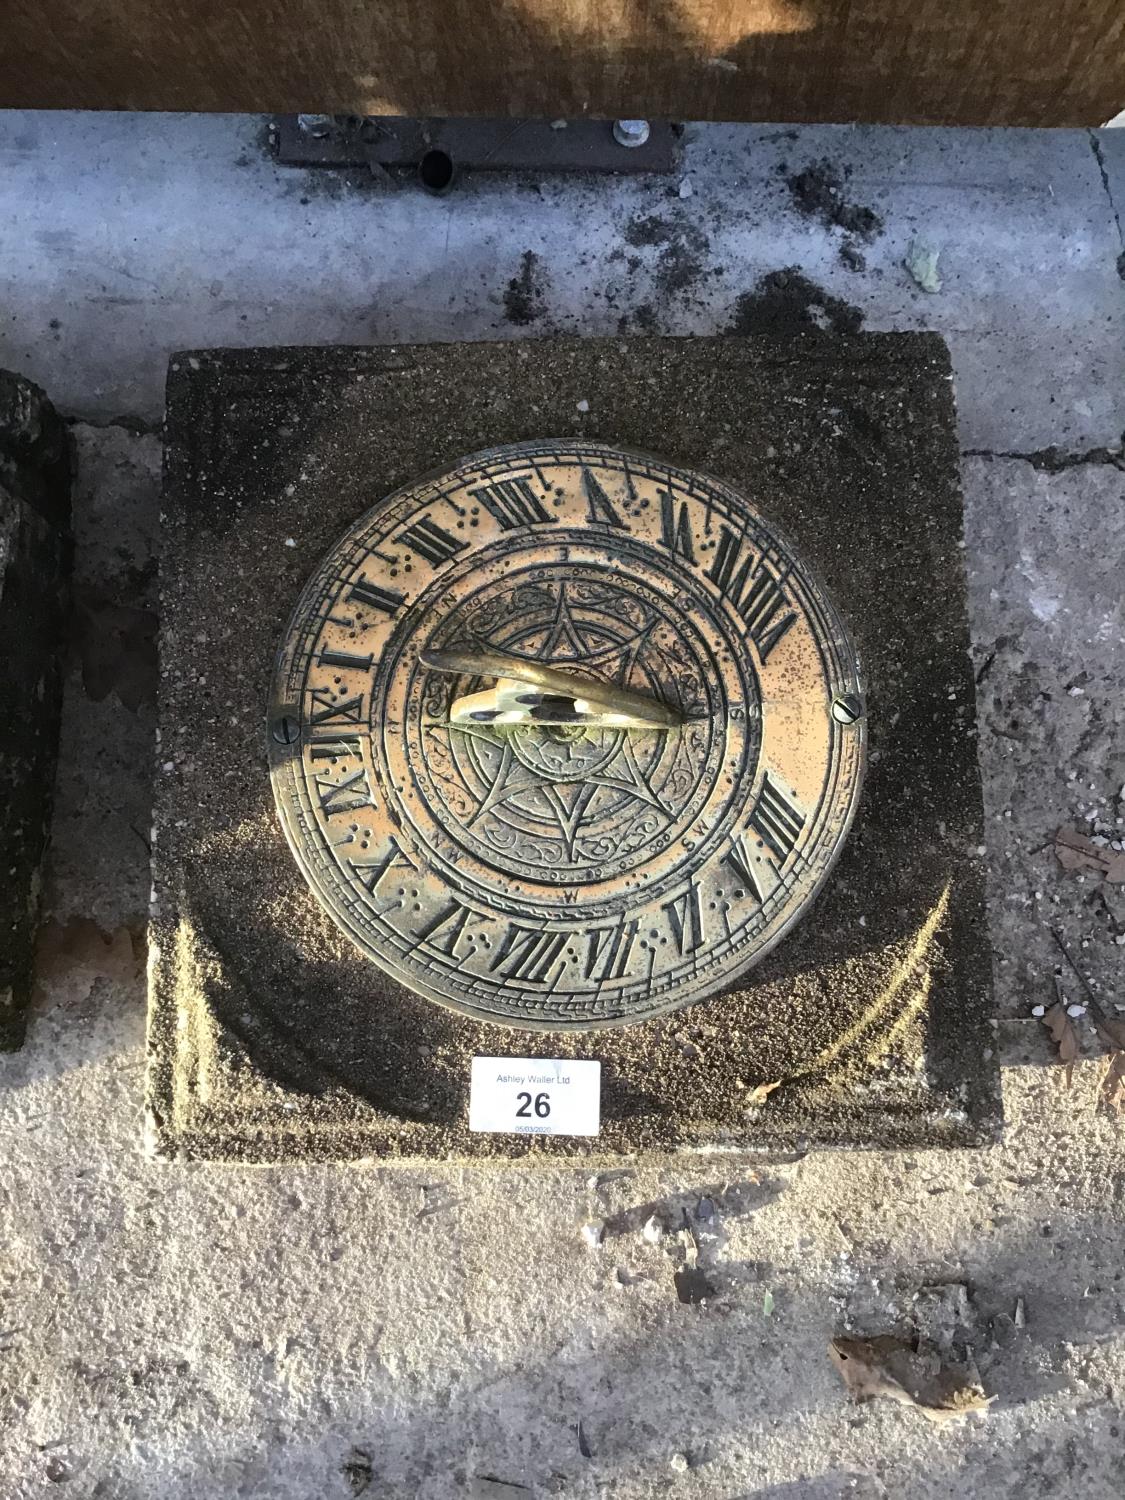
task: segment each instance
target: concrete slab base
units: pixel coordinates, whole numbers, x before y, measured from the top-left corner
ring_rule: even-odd
[[[235,1159],[598,1155],[741,1150],[762,1145],[966,1144],[988,1139],[998,1126],[997,1077],[988,1042],[992,979],[983,918],[983,824],[961,545],[961,510],[948,353],[934,335],[829,338],[814,333],[793,339],[627,339],[337,350],[228,351],[177,356],[169,384],[162,582],[162,682],[151,979],[149,1134],[160,1155]],[[643,1025],[589,1034],[532,1034],[469,1022],[403,990],[355,952],[317,905],[289,853],[274,811],[265,761],[264,714],[274,654],[293,601],[312,567],[355,516],[408,480],[483,447],[551,434],[620,443],[716,474],[744,490],[813,561],[850,624],[870,681],[871,765],[860,822],[817,907],[739,991]],[[478,1054],[600,1058],[604,1077],[602,1137],[537,1139],[469,1134],[466,1123],[469,1059]],[[760,1083],[780,1083],[763,1104],[752,1099]]]

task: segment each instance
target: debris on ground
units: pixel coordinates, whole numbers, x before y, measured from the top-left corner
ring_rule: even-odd
[[[939,249],[919,239],[914,239],[908,248],[904,263],[905,267],[918,286],[927,293],[935,294],[941,291],[943,283],[937,269],[940,253]]]
[[[750,1090],[747,1095],[747,1107],[762,1105],[773,1091],[781,1086],[782,1079],[770,1082],[760,1083]]]
[[[151,610],[118,604],[92,590],[77,590],[74,601],[72,640],[81,664],[83,687],[88,697],[98,703],[114,692],[126,708],[135,713],[144,702],[155,702],[159,676],[157,649],[158,618]]]
[[[1067,1080],[1069,1084],[1074,1059],[1077,1054],[1077,1036],[1071,1019],[1089,1014],[1098,1038],[1110,1050],[1107,1066],[1099,1092],[1100,1100],[1110,1114],[1125,1115],[1125,1018],[1109,1015],[1086,975],[1076,962],[1059,932],[1051,927],[1051,936],[1073,974],[1079,981],[1086,995],[1086,1003],[1079,1005],[1066,1005],[1063,1019],[1070,1033],[1064,1029],[1057,1013],[1063,1010],[1065,1004],[1060,981],[1056,978],[1057,1004],[1042,1017],[1059,1049],[1060,1060],[1067,1064]]]
[[[839,168],[826,159],[811,164],[798,173],[787,175],[786,181],[793,199],[799,210],[807,216],[817,218],[828,227],[837,227],[870,242],[882,231],[884,221],[869,207],[850,202],[845,192],[846,183],[851,174],[851,168]]]
[[[1125,852],[1112,849],[1104,840],[1100,844],[1088,836],[1061,826],[1056,832],[1054,842],[1055,853],[1060,865],[1068,871],[1095,870],[1102,873],[1106,882],[1113,884],[1125,884]]]
[[[1056,1002],[1042,1017],[1042,1023],[1047,1027],[1058,1054],[1058,1061],[1065,1067],[1065,1080],[1068,1088],[1072,1082],[1074,1062],[1077,1058],[1079,1049],[1076,1029],[1062,1002]]]
[[[762,276],[752,292],[743,292],[736,300],[727,331],[739,335],[763,334],[784,335],[803,329],[816,328],[827,333],[855,334],[861,331],[864,320],[863,311],[814,283],[797,267],[791,266]]]
[[[1107,1069],[1100,1088],[1100,1097],[1107,1111],[1114,1115],[1125,1117],[1125,1051],[1116,1050],[1111,1053],[1107,1063]]]
[[[599,1222],[590,1222],[582,1226],[581,1235],[588,1248],[592,1250],[597,1249],[602,1243],[604,1235],[604,1224]]]
[[[449,1185],[444,1183],[434,1183],[420,1185],[420,1206],[415,1216],[419,1221],[460,1206],[462,1200],[455,1195]]]
[[[521,257],[519,273],[509,281],[503,299],[507,320],[516,325],[527,325],[543,317],[546,311],[545,276],[539,257],[534,251],[526,250]]]
[[[341,1471],[353,1497],[360,1497],[369,1490],[373,1477],[373,1458],[369,1450],[353,1446],[344,1462]]]
[[[1100,1097],[1107,1110],[1114,1115],[1125,1116],[1125,1019],[1103,1016],[1094,1016],[1095,1029],[1101,1041],[1109,1048],[1107,1068],[1100,1087]]]
[[[856,244],[851,241],[845,241],[841,246],[839,252],[839,258],[842,264],[848,269],[855,272],[864,272],[867,267],[866,257]]]
[[[696,1305],[706,1303],[716,1295],[716,1291],[698,1265],[699,1243],[684,1209],[683,1216],[684,1256],[681,1264],[674,1273],[673,1279],[678,1299],[682,1304]]]
[[[642,1228],[641,1233],[643,1240],[650,1245],[660,1244],[664,1236],[664,1228],[658,1217],[654,1214],[647,1219]]]
[[[881,1396],[918,1409],[929,1421],[939,1424],[987,1409],[996,1398],[986,1394],[971,1370],[934,1362],[933,1357],[904,1340],[888,1336],[877,1336],[870,1339],[839,1337],[832,1339],[828,1346],[829,1357],[853,1399],[861,1403]]]
[[[143,934],[122,926],[107,934],[90,918],[76,917],[63,923],[51,918],[40,927],[37,943],[35,970],[37,983],[41,988],[63,981],[77,981],[81,989],[80,999],[88,998],[99,978],[119,983],[131,983],[142,973],[145,960],[145,942]]]

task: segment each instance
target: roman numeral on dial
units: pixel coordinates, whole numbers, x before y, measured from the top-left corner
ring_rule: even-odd
[[[359,883],[370,895],[374,895],[376,888],[381,880],[391,870],[399,867],[414,870],[414,866],[410,859],[404,854],[394,837],[390,836],[388,852],[379,860],[361,863],[349,860],[349,865]]]
[[[384,589],[364,579],[360,579],[349,588],[348,598],[364,606],[378,610],[393,617],[404,601],[404,596],[396,591]]]
[[[417,935],[420,940],[447,957],[455,957],[457,944],[463,936],[471,915],[470,909],[454,899],[450,904],[435,916]]]
[[[687,503],[683,501],[677,502],[669,490],[661,490],[661,541],[675,555],[681,556],[688,562],[695,563],[693,539]]]
[[[429,561],[434,567],[448,561],[465,548],[467,544],[439,526],[427,515],[396,535],[396,540]]]
[[[584,965],[585,977],[599,983],[626,977],[630,955],[638,931],[638,919],[633,919],[626,924],[624,920],[612,926],[592,928],[587,935],[589,944]]]
[[[491,514],[505,531],[542,523],[553,522],[557,519],[547,512],[528,476],[517,476],[496,481],[469,491],[470,495]]]
[[[359,758],[362,754],[362,744],[360,736],[333,736],[329,734],[322,738],[311,739],[310,755],[313,760],[337,759],[349,756]]]
[[[704,944],[703,918],[699,884],[693,880],[684,891],[662,907],[667,915],[680,952],[682,956],[695,952]]]
[[[330,689],[312,688],[311,693],[313,708],[308,721],[311,726],[339,723],[344,724],[362,724],[364,695],[359,695],[337,702]]]
[[[510,925],[496,955],[489,966],[490,972],[499,972],[510,978],[530,983],[543,983],[571,936],[565,932],[549,932]]]
[[[602,523],[623,529],[624,525],[604,488],[590,469],[583,467],[582,472],[582,481],[588,507],[588,517],[591,524]]]
[[[749,819],[750,825],[759,835],[780,862],[784,863],[792,853],[804,826],[804,816],[771,779],[769,773],[765,773],[759,801]]]
[[[730,849],[722,858],[722,863],[727,865],[744,888],[760,906],[763,899],[762,892],[754,867],[748,843],[744,835],[740,834],[733,838]]]
[[[318,664],[326,668],[367,671],[371,668],[374,657],[370,654],[363,655],[329,649],[322,647],[317,657]]]
[[[781,579],[752,550],[743,558],[743,541],[723,525],[715,559],[706,573],[742,617],[763,662],[797,619],[783,591]]]
[[[321,812],[329,816],[342,812],[353,812],[360,808],[374,805],[364,768],[361,768],[336,780],[319,774],[315,780]]]

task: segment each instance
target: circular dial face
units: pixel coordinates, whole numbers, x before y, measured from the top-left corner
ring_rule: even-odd
[[[268,733],[274,795],[290,846],[318,899],[360,949],[401,983],[473,1017],[525,1028],[569,1029],[640,1021],[727,988],[795,922],[823,881],[849,827],[860,789],[865,740],[857,662],[841,621],[816,578],[745,497],[721,482],[649,457],[597,444],[543,441],[487,451],[382,500],[340,539],[305,587],[283,640],[273,683]],[[620,727],[603,715],[578,723],[457,716],[458,700],[496,686],[496,676],[434,669],[424,658],[439,653],[511,658],[633,690],[675,711],[673,727]]]

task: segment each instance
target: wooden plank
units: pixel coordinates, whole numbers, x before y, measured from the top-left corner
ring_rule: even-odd
[[[1032,125],[1101,124],[1125,105],[1125,9],[1119,0],[681,0],[384,0],[52,0],[8,0],[0,30],[0,105],[7,107],[102,108],[222,111],[346,111],[364,114],[566,116]]]

